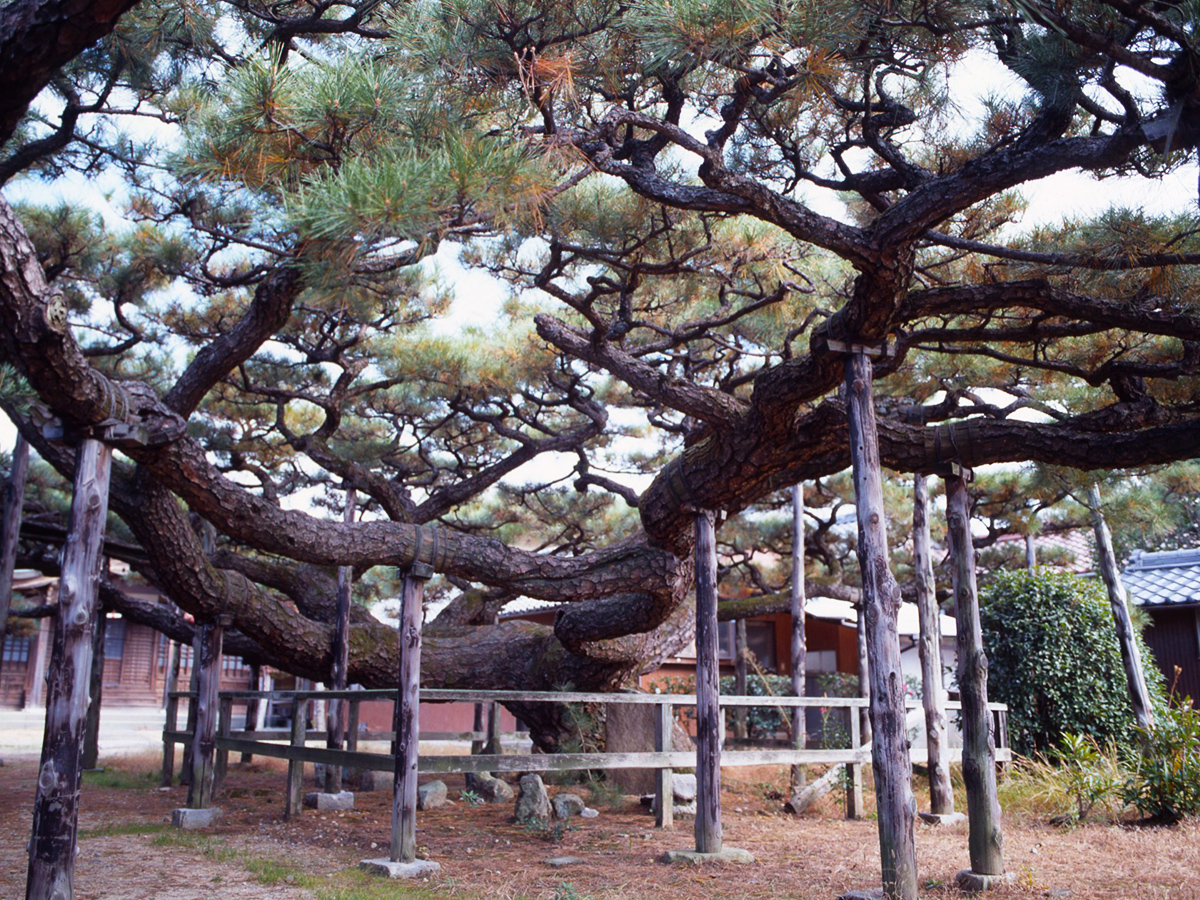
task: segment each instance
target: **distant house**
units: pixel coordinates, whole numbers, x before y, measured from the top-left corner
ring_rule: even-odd
[[[163,704],[170,640],[149,627],[125,619],[117,613],[109,613],[106,624],[102,702],[110,706],[154,706]],[[18,709],[45,704],[45,678],[50,659],[54,619],[50,616],[31,620],[11,618],[9,632],[4,638],[0,668],[0,708]],[[57,596],[57,580],[31,570],[16,570],[13,582],[15,603],[23,605],[53,603]],[[118,580],[123,591],[145,601],[167,603],[166,599],[148,585],[126,578],[128,567],[113,562],[109,575]],[[222,660],[221,689],[244,689],[249,687],[249,668],[239,657],[227,655]],[[181,689],[186,689],[191,672],[192,648],[186,645],[181,648]]]
[[[1176,694],[1200,700],[1200,549],[1156,552],[1137,551],[1123,572],[1123,583],[1131,601],[1149,614],[1150,624],[1143,635],[1164,675],[1168,689],[1173,687]]]

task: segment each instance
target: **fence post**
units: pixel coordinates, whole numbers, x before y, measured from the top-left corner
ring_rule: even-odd
[[[166,787],[172,786],[174,775],[174,767],[175,745],[173,737],[167,737],[167,733],[176,731],[178,726],[178,706],[179,700],[173,686],[167,696],[164,730],[161,786]]]
[[[360,701],[355,699],[349,702],[346,736],[346,747],[348,751],[354,752],[358,749],[360,714]],[[362,769],[349,769],[349,777],[352,785],[356,788],[361,788]]]
[[[298,817],[302,809],[303,793],[303,778],[304,764],[302,760],[289,757],[288,766],[285,818]],[[291,747],[301,747],[305,746],[306,736],[305,709],[302,701],[297,697],[294,704],[291,734]]]
[[[229,738],[231,731],[232,708],[233,702],[232,697],[220,697],[217,733],[219,737]],[[228,749],[216,749],[215,759],[213,796],[223,787],[228,768],[229,753]]]
[[[694,515],[695,543],[696,642],[697,748],[697,813],[695,823],[696,852],[706,854],[717,854],[722,850],[721,791],[720,765],[721,753],[720,733],[722,712],[719,705],[716,570],[716,550],[713,512],[697,511]]]
[[[655,789],[656,827],[666,829],[673,829],[673,770],[668,764],[656,769]],[[671,701],[664,701],[656,705],[654,748],[656,752],[670,752],[672,748],[672,741],[674,721],[673,707]]]
[[[861,818],[863,813],[863,789],[862,764],[856,761],[846,765],[846,818],[855,820]],[[862,741],[860,716],[857,709],[849,708],[850,713],[851,749],[857,755]]]
[[[244,732],[257,732],[258,710],[263,701],[261,697],[257,695],[246,700],[245,711]],[[262,692],[262,663],[250,663],[250,679],[251,691]],[[247,765],[252,762],[253,756],[250,752],[242,752],[240,759],[241,765]]]
[[[194,660],[194,667],[199,669],[198,692],[195,704],[195,731],[191,737],[192,755],[192,778],[189,786],[188,807],[192,809],[205,809],[211,807],[214,784],[214,744],[224,627],[230,623],[226,616],[215,622],[207,623],[200,627],[199,658]]]

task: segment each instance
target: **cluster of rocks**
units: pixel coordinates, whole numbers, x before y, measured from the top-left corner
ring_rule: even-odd
[[[565,821],[573,817],[588,818],[597,818],[599,812],[586,806],[582,798],[575,794],[567,792],[557,794],[552,800],[549,796],[540,775],[530,773],[519,778],[514,818],[517,823],[526,825],[545,824],[554,819]]]
[[[698,792],[697,782],[695,774],[674,774],[672,778],[673,812],[675,816],[695,816],[697,812],[696,804]],[[655,804],[655,794],[644,794],[641,798],[642,805],[650,808],[651,812],[657,812]]]

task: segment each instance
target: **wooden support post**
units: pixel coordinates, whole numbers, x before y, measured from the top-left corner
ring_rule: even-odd
[[[193,661],[199,671],[197,696],[194,703],[196,710],[195,729],[192,735],[192,777],[189,785],[188,808],[203,809],[212,806],[214,783],[214,753],[223,635],[225,622],[204,623],[200,628],[200,646],[199,659]]]
[[[92,655],[89,682],[89,701],[86,720],[81,766],[85,770],[98,768],[99,748],[99,733],[103,692],[103,677],[107,628],[107,616],[102,604],[98,609],[92,636]]]
[[[188,701],[185,731],[190,734],[195,735],[196,731],[196,723],[197,701],[199,689],[199,667],[201,636],[200,622],[195,624],[191,649],[191,660],[189,674],[189,685],[188,690],[191,694]],[[180,774],[180,785],[190,785],[193,767],[193,741],[189,740],[184,745]]]
[[[498,701],[493,701],[488,704],[487,741],[483,753],[490,755],[499,755],[503,752],[501,736],[501,727],[502,707]]]
[[[673,770],[668,765],[656,769],[655,786],[655,798],[656,828],[673,829]],[[670,752],[672,748],[674,721],[673,706],[668,700],[655,706],[654,748],[656,752]]]
[[[174,773],[175,744],[173,740],[164,739],[163,744],[162,774],[161,787],[172,787]],[[173,732],[177,730],[178,724],[178,697],[172,696],[173,690],[168,693],[165,717],[164,732]]]
[[[28,465],[29,445],[19,433],[12,454],[12,463],[3,491],[2,507],[0,507],[0,648],[4,643],[11,604],[13,575],[15,568],[16,553],[23,513],[23,504]],[[0,654],[0,666],[2,666],[2,654]]]
[[[927,479],[924,474],[916,474],[914,482],[913,521],[914,564],[919,622],[918,650],[922,675],[922,703],[925,719],[931,799],[931,812],[937,815],[948,815],[954,813],[954,800],[950,772],[947,721],[945,713],[942,668],[940,613],[936,598],[931,549]]]
[[[394,729],[396,734],[395,779],[390,857],[393,862],[413,863],[416,858],[415,818],[417,798],[419,732],[419,695],[422,607],[424,584],[434,574],[431,566],[416,562],[404,572],[401,597],[399,682]]]
[[[76,854],[77,817],[81,785],[81,750],[89,693],[87,674],[91,671],[92,632],[99,609],[98,596],[101,550],[106,522],[112,450],[94,439],[84,439],[78,449],[68,534],[63,553],[53,655],[46,701],[46,719],[33,819],[26,892],[26,900],[69,900],[73,895],[73,879]]]
[[[862,764],[857,762],[847,764],[845,771],[846,781],[846,818],[854,821],[863,817],[863,787]],[[861,729],[859,716],[852,714],[850,718],[851,737],[850,744],[851,749],[857,751],[862,745]]]
[[[697,745],[697,813],[695,823],[696,852],[718,854],[722,848],[720,757],[721,711],[719,705],[716,557],[714,521],[712,512],[699,511],[694,514],[695,544]]]
[[[857,612],[856,635],[858,658],[858,697],[869,701],[871,696],[870,665],[867,637],[866,596],[860,598],[856,606]],[[858,708],[857,715],[860,721],[860,729],[864,742],[871,744],[873,737],[869,705]]]
[[[179,643],[168,638],[168,648],[164,689],[164,708],[169,702],[169,694],[178,690],[178,684],[181,662],[181,647]]]
[[[357,700],[350,700],[348,708],[346,734],[346,749],[352,753],[358,750],[361,701]],[[352,768],[350,772],[350,784],[357,789],[361,787],[362,769]]]
[[[288,762],[285,818],[289,819],[299,816],[303,807],[303,778],[304,764],[302,760],[291,758]],[[296,698],[293,707],[290,742],[292,747],[304,747],[306,742],[306,728],[304,702]]]
[[[859,618],[864,620],[869,663],[873,774],[875,782],[884,895],[893,900],[916,900],[918,893],[914,830],[915,812],[911,767],[905,723],[904,688],[897,622],[902,597],[890,571],[878,441],[872,390],[873,365],[865,353],[851,353],[845,361],[845,371],[848,423],[858,529],[858,557],[863,585],[863,608]]]
[[[748,695],[748,654],[747,629],[745,620],[738,618],[735,624],[735,646],[734,651],[735,673],[735,688],[734,693],[740,696]],[[739,706],[734,708],[734,729],[736,738],[745,741],[748,737],[748,707]]]
[[[261,698],[256,696],[246,700],[244,726],[244,731],[253,732],[258,730],[259,709],[263,702]],[[262,691],[262,664],[253,661],[250,665],[250,683],[252,691]],[[240,759],[241,765],[247,765],[252,762],[253,756],[250,752],[242,752]]]
[[[343,691],[348,687],[349,623],[353,582],[353,567],[343,566],[338,568],[335,616],[335,630],[333,642],[332,690]],[[341,750],[345,737],[345,729],[348,717],[348,700],[331,700],[327,708],[327,748]],[[324,789],[328,794],[341,792],[342,767],[338,765],[327,765]],[[353,523],[356,509],[357,494],[353,486],[346,489],[343,521],[348,524]]]
[[[229,738],[232,730],[232,715],[233,699],[228,697],[220,697],[217,731],[218,737]],[[228,768],[229,750],[217,749],[215,753],[214,778],[214,795],[222,790],[227,774]]]
[[[1089,490],[1089,499],[1101,573],[1110,603],[1120,650],[1127,681],[1127,686],[1138,727],[1148,729],[1155,723],[1135,633],[1129,613],[1125,591],[1122,584],[1109,530],[1103,515],[1098,484],[1093,483]]]
[[[963,754],[962,759],[963,778],[967,797],[971,873],[998,876],[1004,873],[1000,808],[997,795],[995,748],[987,702],[987,660],[984,652],[976,587],[975,558],[970,527],[970,503],[963,474],[954,471],[946,477],[948,543],[951,556],[957,623],[958,682],[962,705]]]
[[[1025,535],[1024,541],[1025,545],[1026,567],[1028,571],[1032,572],[1036,567],[1036,549],[1034,535],[1031,533]]]
[[[806,695],[805,547],[804,504],[803,485],[797,484],[791,489],[792,509],[792,575],[790,587],[790,611],[792,622],[791,657],[791,685],[793,696],[802,697]],[[795,749],[806,749],[807,735],[806,710],[802,707],[793,708],[790,726],[790,743]],[[804,765],[792,765],[790,781],[791,792],[794,796],[806,783],[806,771]]]

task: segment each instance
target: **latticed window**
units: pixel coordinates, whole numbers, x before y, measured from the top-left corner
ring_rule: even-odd
[[[31,638],[27,636],[7,635],[4,641],[2,655],[2,661],[6,663],[11,662],[28,662],[31,643]]]

